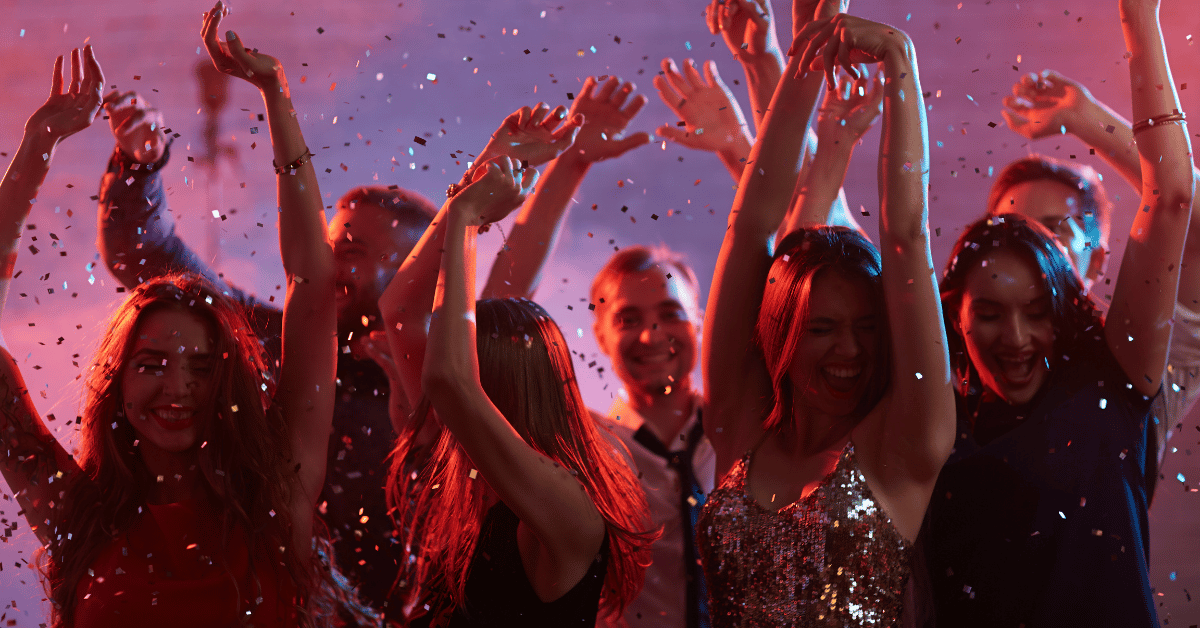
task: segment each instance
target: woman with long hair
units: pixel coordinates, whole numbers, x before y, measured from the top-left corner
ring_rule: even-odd
[[[203,39],[216,66],[261,88],[277,167],[282,258],[289,279],[284,314],[283,358],[277,381],[272,381],[260,347],[239,307],[195,275],[158,277],[139,286],[113,315],[86,377],[86,392],[77,457],[69,455],[38,416],[14,359],[0,342],[0,390],[7,400],[0,412],[3,473],[45,549],[42,560],[55,626],[272,626],[329,625],[334,603],[330,574],[314,549],[314,506],[322,485],[333,403],[334,327],[334,272],[316,180],[291,104],[286,79],[277,59],[247,49],[232,34],[228,44],[216,38],[224,7],[219,3],[204,16]],[[7,293],[22,229],[58,141],[88,126],[101,109],[102,73],[90,47],[72,54],[72,82],[64,86],[61,56],[56,63],[50,99],[29,119],[21,149],[0,186],[0,212],[7,236],[3,243],[7,261],[0,283],[0,294]]]
[[[1168,64],[1159,25],[1157,0],[1121,0],[1119,10],[1127,44],[1137,147],[1141,159],[1142,193],[1106,317],[1098,313],[1061,245],[1044,226],[1012,213],[1001,213],[971,224],[958,240],[940,286],[959,389],[958,441],[935,490],[928,541],[929,570],[939,623],[954,626],[1158,626],[1148,574],[1148,456],[1153,456],[1152,399],[1160,394],[1193,191],[1189,138]]]
[[[926,226],[928,172],[926,126],[913,44],[899,29],[843,14],[809,23],[797,34],[789,67],[776,92],[738,190],[717,265],[704,329],[705,431],[716,451],[719,486],[709,497],[697,527],[715,627],[816,625],[885,626],[899,622],[912,545],[920,528],[936,477],[953,441],[953,393]],[[771,239],[789,207],[808,115],[817,90],[805,90],[804,82],[821,81],[820,60],[833,89],[835,58],[864,90],[869,82],[851,63],[882,63],[883,123],[879,169],[881,200],[880,251],[851,229],[807,224],[783,239],[772,255]]]
[[[461,626],[534,625],[592,625],[599,610],[617,615],[640,588],[651,536],[643,533],[646,506],[637,480],[600,434],[579,393],[566,340],[544,309],[525,299],[492,299],[475,303],[474,270],[475,239],[480,226],[499,220],[517,207],[533,185],[536,170],[514,171],[515,161],[505,156],[475,169],[467,184],[446,204],[380,300],[393,353],[410,358],[402,377],[425,396],[410,427],[401,437],[387,491],[398,522],[419,522],[421,540],[414,548],[416,590],[406,606],[417,606],[418,624]],[[413,455],[409,441],[430,409],[443,427],[424,470],[405,474],[404,458]],[[427,302],[437,277],[432,319],[413,308]],[[421,320],[431,319],[427,337]]]

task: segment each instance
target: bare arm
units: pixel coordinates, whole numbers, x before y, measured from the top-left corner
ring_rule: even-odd
[[[240,39],[230,31],[228,44],[216,39],[224,8],[220,2],[205,18],[203,38],[217,69],[248,81],[260,89],[263,96],[276,164],[289,164],[277,174],[280,243],[283,265],[288,281],[284,307],[283,350],[278,387],[275,398],[292,430],[292,462],[298,466],[297,490],[292,503],[295,551],[305,557],[311,550],[313,508],[324,484],[328,439],[332,424],[336,351],[334,270],[332,250],[325,239],[326,223],[316,177],[296,116],[291,105],[289,87],[281,64],[272,57],[247,50]]]
[[[705,394],[705,433],[716,450],[718,478],[762,435],[761,418],[772,389],[762,356],[754,346],[753,334],[772,257],[770,248],[772,238],[786,214],[800,166],[800,157],[809,113],[817,95],[805,85],[806,81],[820,80],[820,72],[801,72],[800,78],[794,78],[800,68],[798,55],[790,63],[776,93],[739,185],[718,259],[704,321],[702,360]]]
[[[818,146],[811,164],[800,180],[802,184],[798,189],[782,230],[781,236],[800,228],[827,224],[845,226],[861,232],[861,228],[849,212],[841,189],[855,146],[881,112],[884,89],[882,74],[868,80],[865,65],[860,71],[862,77],[853,81],[844,76],[840,78],[837,89],[827,90],[818,118],[817,132]]]
[[[583,123],[571,147],[552,161],[541,178],[535,192],[526,202],[513,225],[505,246],[498,253],[483,292],[483,298],[517,297],[532,298],[540,281],[541,272],[556,243],[572,198],[592,165],[599,161],[617,157],[650,141],[649,135],[642,131],[623,138],[623,131],[647,101],[644,95],[633,96],[635,85],[613,77],[600,86],[593,77],[588,77],[572,103],[567,119],[583,118]]]
[[[480,382],[475,334],[474,263],[474,243],[478,227],[497,218],[496,203],[519,197],[524,177],[513,173],[513,161],[502,158],[475,173],[475,181],[450,203],[448,224],[437,295],[429,335],[429,348],[422,378],[423,388],[446,427],[450,429],[493,490],[534,533],[540,544],[559,565],[586,566],[595,556],[605,535],[605,525],[593,503],[569,470],[558,465],[529,446],[489,400]]]
[[[711,34],[721,33],[733,56],[741,62],[746,76],[750,102],[756,129],[761,132],[764,117],[783,71],[784,61],[775,29],[773,11],[770,0],[712,0],[706,10],[706,18]]]
[[[1154,395],[1159,389],[1166,360],[1170,334],[1170,323],[1177,295],[1180,264],[1189,223],[1194,185],[1189,141],[1185,124],[1164,123],[1139,132],[1137,145],[1141,161],[1141,207],[1133,222],[1105,327],[1108,345],[1135,387],[1145,395]],[[1121,19],[1128,49],[1134,120],[1142,120],[1179,111],[1180,105],[1169,67],[1158,21],[1158,2],[1153,0],[1122,0]]]
[[[81,53],[77,48],[72,54],[71,83],[65,84],[62,76],[64,59],[60,55],[55,63],[49,99],[28,120],[22,142],[0,184],[0,258],[4,260],[0,272],[0,321],[12,277],[23,228],[46,176],[56,147],[63,139],[88,127],[99,111],[104,77],[90,46]],[[78,466],[50,432],[36,411],[17,365],[0,334],[0,392],[4,400],[0,407],[0,471],[22,507],[27,521],[43,543],[52,542],[52,531],[67,483],[77,478]]]

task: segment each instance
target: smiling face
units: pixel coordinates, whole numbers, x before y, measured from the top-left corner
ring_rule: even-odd
[[[363,204],[351,209],[342,209],[335,214],[329,226],[327,237],[333,248],[337,273],[336,300],[338,328],[342,337],[351,331],[364,329],[363,316],[368,318],[368,327],[375,328],[379,313],[377,301],[405,258],[424,232],[424,228],[398,222],[391,211],[369,204]]]
[[[1044,225],[1066,249],[1070,261],[1085,282],[1085,287],[1089,287],[1103,269],[1105,243],[1089,242],[1081,213],[1079,192],[1065,183],[1051,179],[1034,179],[1021,182],[1009,188],[1001,198],[996,208],[997,213],[1013,212]]]
[[[596,310],[594,330],[600,348],[610,359],[617,375],[631,394],[654,396],[691,390],[691,373],[697,358],[697,325],[699,318],[697,295],[693,287],[681,279],[677,271],[668,278],[666,269],[656,266],[645,271],[628,274],[613,284]]]
[[[850,277],[838,271],[824,271],[813,278],[804,328],[788,371],[793,385],[795,405],[809,411],[837,417],[850,415],[855,412],[866,393],[875,371],[881,337],[880,323],[869,287],[864,280]]]
[[[1054,343],[1052,308],[1049,294],[1033,265],[1012,252],[997,250],[967,272],[961,302],[957,314],[956,326],[963,336],[968,355],[984,386],[1009,404],[1019,405],[1031,401],[1048,377],[1048,365]]]
[[[122,373],[121,388],[124,412],[137,435],[142,456],[147,460],[182,459],[193,455],[201,428],[213,418],[212,397],[214,386],[212,375],[214,363],[213,342],[208,327],[202,319],[186,311],[172,308],[152,312],[142,317],[135,332],[135,341]]]

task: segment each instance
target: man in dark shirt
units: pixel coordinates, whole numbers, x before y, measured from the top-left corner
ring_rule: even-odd
[[[317,504],[334,542],[338,565],[358,586],[365,600],[381,611],[403,555],[386,508],[384,487],[388,468],[386,460],[397,437],[389,416],[389,395],[402,395],[402,390],[390,391],[388,378],[359,342],[382,325],[376,300],[435,215],[437,209],[423,196],[397,187],[356,187],[339,200],[327,234],[337,260],[339,349],[337,371],[338,394],[334,414],[325,487]],[[168,206],[161,173],[169,158],[169,145],[163,131],[161,115],[135,93],[109,96],[106,107],[117,145],[100,186],[98,216],[98,248],[111,274],[129,289],[152,277],[176,270],[199,273],[246,307],[248,317],[268,353],[270,366],[276,368],[281,353],[282,310],[228,283],[175,234],[175,220]],[[407,406],[398,398],[397,408]]]

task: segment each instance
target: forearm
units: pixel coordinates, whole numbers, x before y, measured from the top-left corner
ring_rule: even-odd
[[[0,315],[2,315],[10,282],[13,275],[24,224],[36,200],[38,192],[48,173],[50,162],[57,141],[41,132],[27,130],[17,151],[0,185],[0,258],[2,265],[0,269]]]
[[[437,288],[429,330],[427,355],[436,357],[432,364],[427,364],[422,376],[423,383],[432,382],[436,387],[454,389],[477,386],[479,381],[477,360],[474,285],[476,226],[469,223],[463,212],[453,210],[449,212]],[[443,416],[443,422],[454,430],[456,418]]]
[[[785,230],[785,234],[801,228],[835,224],[833,212],[836,207],[842,183],[846,175],[853,150],[853,143],[846,141],[838,143],[827,140],[821,142],[809,167],[803,182],[794,199]]]
[[[436,216],[388,285],[378,302],[390,351],[395,361],[405,395],[414,408],[422,397],[421,375],[428,336],[429,321],[433,305],[446,233],[449,200]]]
[[[1066,131],[1078,138],[1097,153],[1105,162],[1118,171],[1125,180],[1136,189],[1141,190],[1141,170],[1138,153],[1130,123],[1103,103],[1086,99],[1082,109],[1077,115],[1067,117]]]
[[[883,124],[879,156],[879,193],[881,208],[881,240],[885,248],[890,243],[903,246],[927,244],[927,229],[928,151],[927,126],[915,54],[911,41],[901,33],[895,32],[896,42],[884,60],[885,74]]]
[[[752,149],[753,141],[744,130],[734,141],[729,148],[717,151],[718,157],[736,182],[740,180]]]
[[[314,167],[310,157],[296,169],[285,168],[281,174],[277,174],[277,198],[279,205],[279,231],[281,255],[285,272],[291,277],[299,277],[305,281],[320,280],[331,280],[334,272],[332,251],[326,240],[326,223]],[[308,151],[289,97],[285,81],[282,91],[266,90],[263,94],[274,156],[274,163],[280,166],[292,164]]]
[[[1182,111],[1166,57],[1166,53],[1155,9],[1147,8],[1122,14],[1122,24],[1130,55],[1129,63],[1132,97],[1132,111],[1134,120],[1142,120]],[[1141,163],[1143,206],[1161,204],[1172,213],[1179,212],[1181,203],[1187,203],[1186,210],[1190,207],[1193,185],[1189,142],[1185,124],[1164,123],[1139,132],[1137,144]]]
[[[805,141],[805,132],[808,122],[806,114],[812,110],[817,95],[809,89],[812,82],[822,80],[821,72],[807,72],[799,79],[791,78],[798,68],[800,58],[794,56],[785,70],[787,77],[780,81],[769,110],[763,121],[763,127],[758,136],[739,185],[735,204],[736,212],[731,218],[731,228],[737,233],[755,239],[766,238],[775,233],[785,217],[800,170],[800,154]]]
[[[497,254],[481,298],[502,298],[511,297],[532,299],[539,285],[542,271],[557,241],[572,199],[590,168],[590,164],[572,156],[573,150],[552,161],[541,178],[535,192],[523,206],[504,245]]]
[[[750,102],[756,133],[761,133],[763,125],[763,120],[769,107],[784,70],[784,60],[781,52],[776,49],[754,57],[740,59],[745,73]]]

